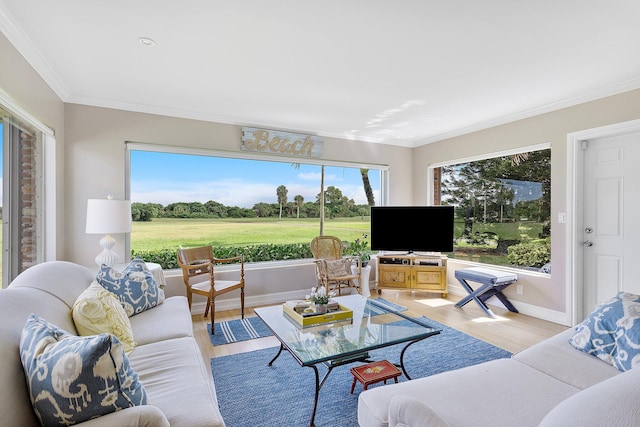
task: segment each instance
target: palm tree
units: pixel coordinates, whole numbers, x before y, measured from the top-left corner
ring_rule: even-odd
[[[527,160],[529,156],[529,152],[524,152],[526,153],[518,153],[511,155],[511,161],[512,165],[518,166],[522,162]]]
[[[300,209],[303,205],[304,201],[304,197],[301,195],[296,195],[294,198],[294,202],[296,206],[297,210],[297,219],[299,219],[299,213]]]
[[[370,171],[366,168],[361,168],[360,170],[362,178],[365,193],[367,198],[368,204],[371,208],[371,206],[375,206],[375,203],[373,191],[368,176],[368,171]]]
[[[279,185],[281,186],[278,186],[276,191],[279,205],[279,219],[281,219],[282,215],[282,211],[283,205],[287,203],[287,195],[288,191],[286,187],[283,185]]]

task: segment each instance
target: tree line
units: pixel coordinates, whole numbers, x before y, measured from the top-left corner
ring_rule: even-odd
[[[320,218],[320,192],[316,197],[316,201],[305,201],[303,196],[295,195],[293,201],[288,200],[288,191],[285,186],[281,184],[276,191],[277,202],[273,203],[263,202],[256,203],[252,208],[244,208],[236,206],[227,206],[221,203],[211,200],[205,203],[197,202],[178,202],[169,204],[165,206],[157,203],[144,203],[136,202],[132,203],[132,220],[137,221],[150,221],[154,218],[278,218],[286,217],[293,218]],[[341,190],[334,186],[328,186],[324,192],[324,202],[325,216],[330,218],[337,217],[369,216],[369,204],[356,204],[354,200],[344,196]]]

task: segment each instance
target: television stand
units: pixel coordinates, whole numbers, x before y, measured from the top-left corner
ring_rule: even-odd
[[[446,298],[448,293],[447,291],[446,272],[447,256],[443,255],[417,255],[413,253],[402,255],[377,255],[377,264],[378,294],[380,294],[382,288],[388,288],[414,290],[421,290],[429,292],[436,292],[441,293],[442,298]]]

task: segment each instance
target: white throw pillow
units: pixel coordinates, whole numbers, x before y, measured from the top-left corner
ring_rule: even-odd
[[[126,352],[129,353],[134,349],[135,345],[132,328],[128,317],[118,298],[95,281],[93,281],[89,287],[78,297],[72,309],[72,315],[76,328],[80,335],[86,336],[104,333],[109,333],[115,335],[121,342],[124,346]]]

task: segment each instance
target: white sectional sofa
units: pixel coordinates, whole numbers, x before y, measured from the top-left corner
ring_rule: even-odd
[[[509,358],[496,360],[419,379],[369,389],[359,395],[358,420],[361,427],[473,426],[478,427],[543,426],[547,427],[596,426],[640,426],[640,369],[621,370],[592,355],[574,348],[568,341],[576,331],[571,328]]]
[[[219,411],[211,369],[204,361],[193,334],[191,316],[185,297],[171,297],[155,307],[130,317],[130,321],[136,346],[128,355],[129,364],[137,374],[147,393],[148,404],[129,408],[108,414],[79,424],[90,426],[225,426]],[[22,330],[29,316],[33,313],[73,335],[78,335],[71,313],[72,308],[77,298],[91,283],[95,276],[88,268],[68,262],[54,261],[33,266],[18,276],[6,290],[0,290],[0,376],[2,383],[0,394],[0,426],[40,426],[32,406],[19,351]]]

